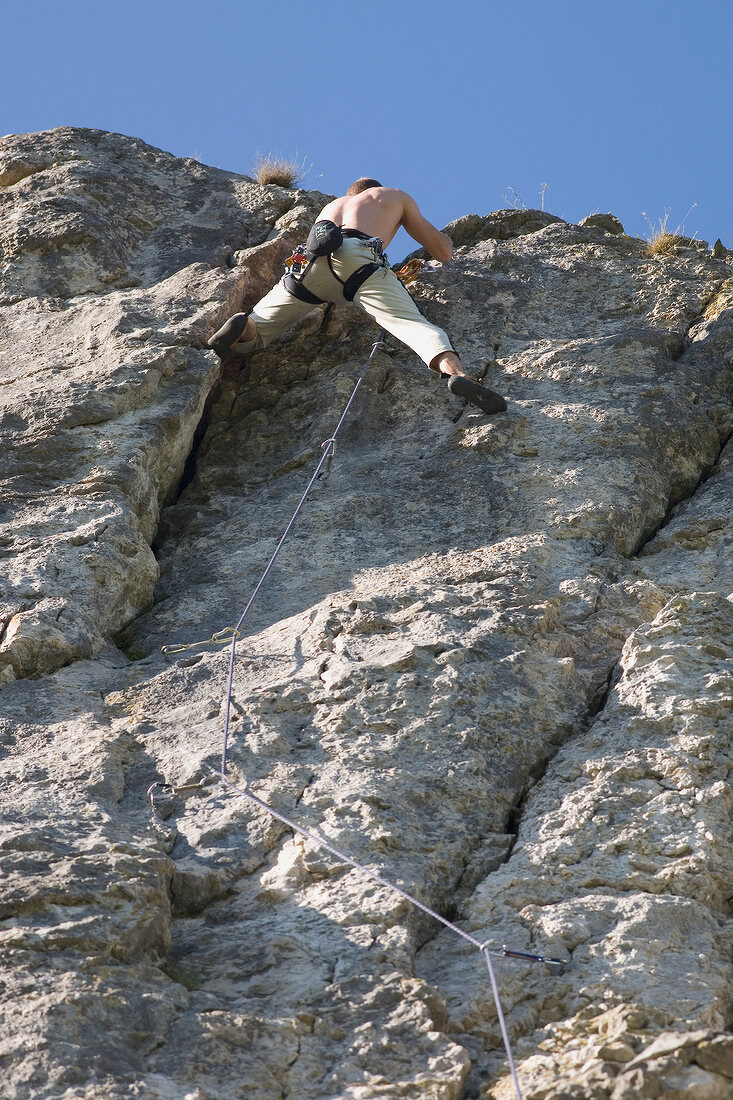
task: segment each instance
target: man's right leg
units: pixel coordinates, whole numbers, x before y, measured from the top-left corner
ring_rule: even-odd
[[[452,393],[468,400],[488,415],[506,410],[506,400],[467,375],[445,332],[431,323],[423,316],[414,300],[392,270],[376,273],[366,281],[355,297],[355,302],[375,319],[378,324],[412,349],[429,367],[448,378],[448,386]]]
[[[455,395],[466,399],[489,415],[506,410],[507,406],[504,398],[467,374],[464,370],[457,354],[453,352],[446,352],[435,358],[430,364],[431,369],[437,370],[441,375],[446,376],[449,390]]]

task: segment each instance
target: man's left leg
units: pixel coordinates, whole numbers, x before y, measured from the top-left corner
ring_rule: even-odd
[[[296,298],[283,287],[282,282],[278,282],[250,313],[238,313],[229,318],[206,343],[221,357],[232,351],[240,355],[247,355],[268,345],[298,320],[313,310],[314,305]]]
[[[240,341],[247,344],[255,342],[257,335],[257,326],[251,316],[246,313],[238,313],[230,317],[212,337],[210,337],[206,344],[222,358]]]

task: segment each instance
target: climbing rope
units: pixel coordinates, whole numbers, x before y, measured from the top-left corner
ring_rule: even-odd
[[[178,788],[159,783],[152,784],[147,793],[155,812],[156,788],[169,795],[177,795],[203,789],[212,782],[221,782],[232,792],[242,797],[318,847],[359,872],[372,881],[396,894],[480,951],[487,966],[500,1029],[514,1086],[518,1100],[523,1100],[493,964],[492,958],[509,958],[535,963],[543,963],[555,973],[561,973],[566,964],[561,959],[509,949],[504,945],[500,951],[489,947],[488,942],[481,941],[399,886],[371,869],[311,830],[295,821],[260,798],[248,787],[242,787],[232,782],[226,775],[226,756],[223,752],[222,769],[218,772],[213,771],[197,784],[187,784]]]
[[[224,725],[220,769],[198,783],[176,788],[164,783],[153,783],[147,792],[152,808],[156,812],[156,791],[170,795],[204,789],[212,780],[221,782],[230,790],[279,821],[287,827],[381,886],[393,892],[480,951],[487,966],[500,1029],[517,1098],[523,1100],[493,965],[492,958],[509,958],[544,964],[557,973],[566,965],[563,960],[509,949],[505,946],[499,951],[490,949],[487,942],[482,942],[400,887],[350,856],[319,835],[288,817],[260,798],[248,786],[240,787],[227,777],[228,755],[236,648],[242,625],[265,582],[312,489],[319,479],[328,477],[335,453],[337,437],[378,348],[382,346],[386,333],[381,329],[332,435],[321,444],[323,452],[314,472],[291,518],[277,544],[236,625],[216,632],[208,639],[194,643],[166,645],[161,648],[165,656],[208,644],[230,644],[229,664],[224,704]],[[398,273],[406,285],[418,277],[422,261],[411,261]]]

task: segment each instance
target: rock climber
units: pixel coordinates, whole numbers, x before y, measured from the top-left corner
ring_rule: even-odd
[[[447,385],[454,395],[468,400],[489,415],[506,409],[506,400],[467,374],[445,331],[429,322],[390,267],[384,250],[401,227],[435,259],[446,263],[453,255],[452,239],[423,217],[415,200],[403,190],[382,186],[376,179],[364,177],[351,184],[345,196],[334,199],[322,209],[304,248],[296,249],[287,262],[285,277],[248,313],[236,313],[207,342],[222,358],[231,351],[243,356],[265,347],[319,303],[352,301],[377,321],[379,325],[413,350],[430,368],[447,377]]]

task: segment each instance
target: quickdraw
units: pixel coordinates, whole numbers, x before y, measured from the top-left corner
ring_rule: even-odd
[[[407,261],[395,272],[403,285],[407,286],[416,281],[423,268],[425,262],[420,259],[417,258]]]

